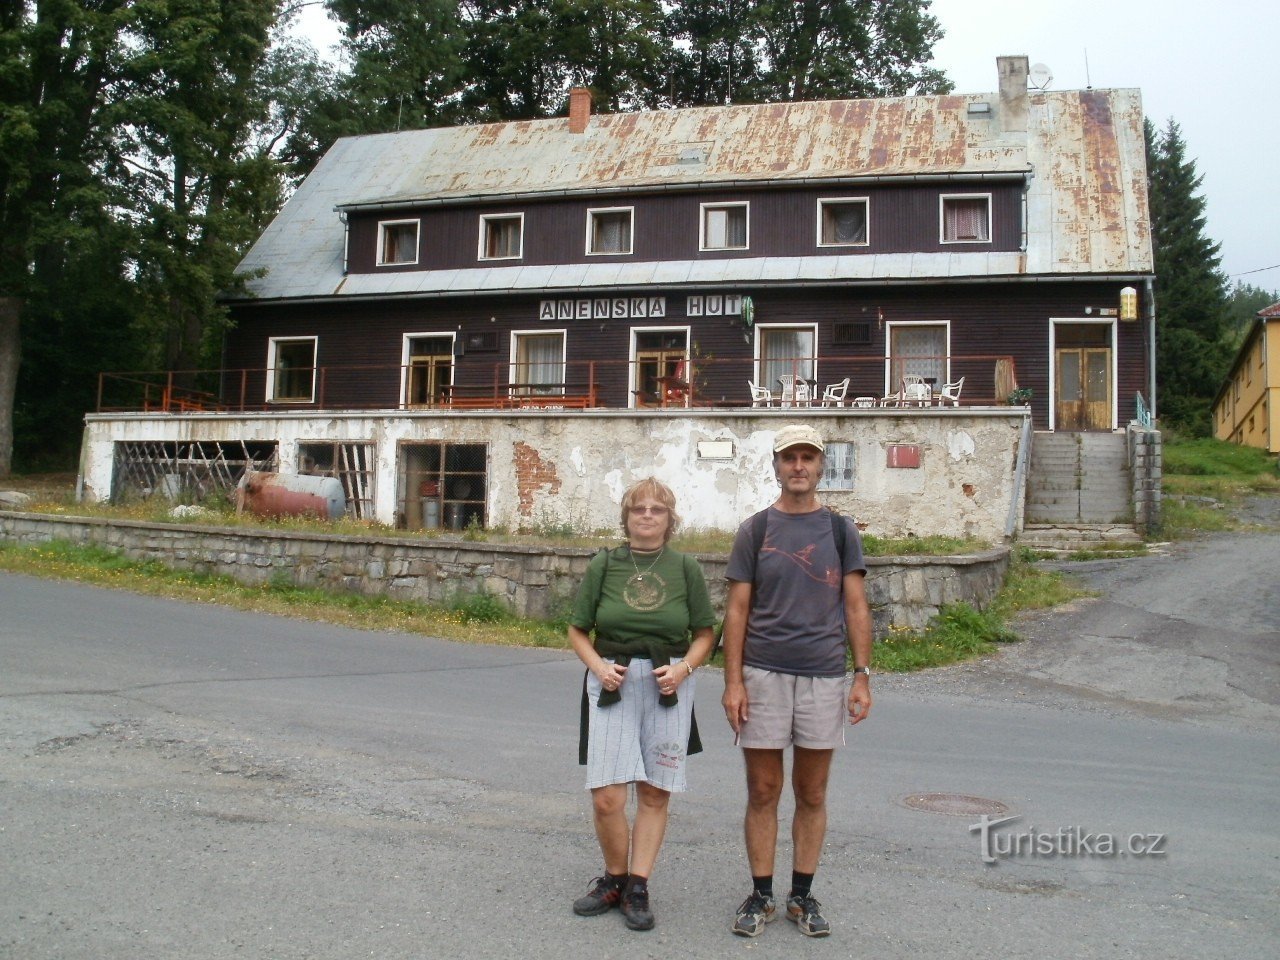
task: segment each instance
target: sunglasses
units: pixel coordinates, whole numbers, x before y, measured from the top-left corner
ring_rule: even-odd
[[[651,514],[657,516],[661,516],[665,515],[669,512],[667,507],[659,505],[655,506],[643,505],[635,505],[628,508],[629,513],[637,516],[647,514]]]

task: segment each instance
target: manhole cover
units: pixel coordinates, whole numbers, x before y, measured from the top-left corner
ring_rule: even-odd
[[[911,794],[904,798],[904,803],[911,808],[933,813],[960,816],[996,815],[1006,813],[1009,808],[1005,804],[995,800],[966,795],[943,793]]]

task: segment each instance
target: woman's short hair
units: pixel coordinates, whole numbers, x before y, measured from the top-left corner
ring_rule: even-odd
[[[678,528],[680,519],[676,511],[676,497],[670,487],[653,477],[647,477],[635,483],[624,492],[621,502],[620,523],[625,536],[628,532],[627,522],[631,506],[639,500],[649,498],[657,501],[668,508],[668,523],[664,537],[664,542],[669,541]]]

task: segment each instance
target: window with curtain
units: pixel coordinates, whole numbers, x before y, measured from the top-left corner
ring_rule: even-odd
[[[990,196],[943,197],[943,242],[986,242],[990,240]]]
[[[908,375],[922,377],[936,387],[946,382],[947,359],[946,354],[946,324],[910,324],[892,326],[890,340],[890,373],[889,392],[897,391],[903,377]]]
[[[702,250],[747,249],[748,209],[747,204],[734,204],[730,205],[703,205],[703,225]]]
[[[852,245],[864,245],[868,243],[867,220],[868,205],[866,200],[835,201],[824,200],[819,202],[821,211],[821,224],[820,245],[825,246]]]
[[[379,265],[413,264],[418,261],[418,220],[380,222],[379,256],[378,261]]]
[[[760,338],[760,385],[776,391],[779,376],[792,375],[805,380],[814,379],[816,334],[813,327],[757,327]]]
[[[514,391],[517,395],[555,395],[564,393],[565,369],[564,353],[565,335],[561,331],[556,333],[516,334],[516,343],[514,367],[512,382],[518,389]]]
[[[632,252],[632,212],[629,208],[621,210],[589,210],[589,229],[588,254],[628,254]]]
[[[482,217],[482,231],[483,235],[481,259],[510,259],[522,257],[522,217],[519,215]]]

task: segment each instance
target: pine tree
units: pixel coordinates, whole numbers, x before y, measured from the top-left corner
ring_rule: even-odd
[[[1205,200],[1199,192],[1204,178],[1196,172],[1195,159],[1189,159],[1179,125],[1171,119],[1160,133],[1147,121],[1148,182],[1156,276],[1157,324],[1157,381],[1159,414],[1164,421],[1199,435],[1209,435],[1211,403],[1229,364],[1229,348],[1223,335],[1227,298],[1225,277],[1220,269],[1220,246],[1206,235]]]

